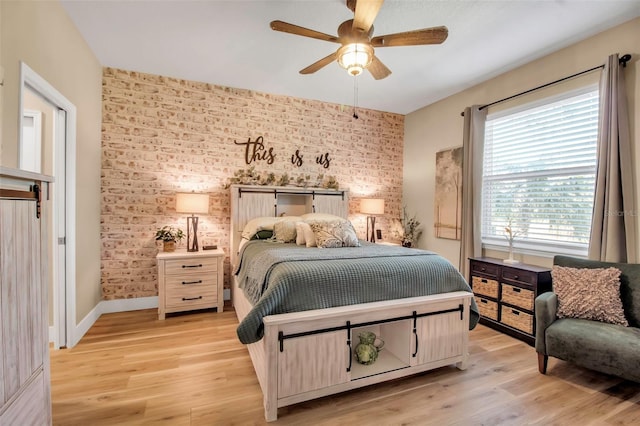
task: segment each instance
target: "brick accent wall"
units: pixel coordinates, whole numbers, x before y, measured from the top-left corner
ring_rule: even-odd
[[[270,148],[275,155],[270,165],[266,159],[251,162],[257,172],[292,176],[309,175],[314,179],[319,174],[335,176],[341,188],[350,190],[350,217],[361,239],[365,237],[365,217],[358,213],[360,197],[385,197],[387,219],[401,215],[404,124],[403,115],[364,109],[358,109],[359,120],[353,119],[351,107],[317,101],[270,94],[105,67],[103,74],[101,253],[101,281],[103,298],[107,300],[157,295],[157,268],[155,257],[161,244],[154,240],[155,229],[166,225],[176,226],[186,231],[186,215],[175,213],[175,193],[193,191],[211,194],[209,215],[200,215],[199,244],[216,244],[229,253],[230,229],[230,194],[224,186],[236,171],[247,168],[244,145],[236,145],[262,136],[266,152]],[[328,169],[316,162],[316,157],[328,154],[330,159]],[[229,288],[230,278],[228,255],[225,264],[225,288]],[[304,157],[301,167],[291,162],[296,150]],[[382,218],[377,221],[384,233],[389,221]],[[184,239],[178,247],[187,245]]]

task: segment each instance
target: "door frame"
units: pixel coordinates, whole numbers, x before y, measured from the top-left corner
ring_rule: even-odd
[[[45,99],[60,110],[64,110],[66,114],[56,114],[56,126],[63,125],[66,131],[64,143],[55,142],[54,155],[57,159],[64,158],[65,164],[64,176],[56,176],[57,172],[54,162],[54,178],[63,185],[64,197],[64,205],[53,207],[54,231],[50,233],[55,251],[53,255],[54,281],[54,325],[56,329],[54,333],[54,348],[71,347],[76,343],[74,334],[76,319],[76,191],[76,131],[77,111],[75,105],[21,60],[20,65],[20,81],[19,112],[23,111],[23,90],[27,87]],[[22,113],[19,113],[19,141],[22,141]],[[66,231],[66,235],[60,236],[57,231],[61,228]],[[58,244],[58,238],[65,238],[64,244]],[[60,135],[58,128],[55,132]],[[57,122],[63,119],[63,123]]]

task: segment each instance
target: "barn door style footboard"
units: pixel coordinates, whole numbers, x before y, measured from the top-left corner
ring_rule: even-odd
[[[453,364],[464,370],[468,362],[469,311],[472,294],[461,291],[441,294],[270,316],[264,318],[265,332],[263,340],[264,349],[263,390],[266,421],[276,421],[278,408],[308,400]],[[382,347],[373,363],[367,365],[357,362],[354,352],[361,335],[366,332],[374,333]]]

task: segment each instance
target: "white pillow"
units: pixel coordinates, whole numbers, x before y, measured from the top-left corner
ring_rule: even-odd
[[[306,245],[306,239],[304,233],[304,228],[303,226],[304,222],[296,222],[296,244],[299,245]]]
[[[344,220],[344,218],[332,214],[322,213],[308,213],[300,216],[303,220],[308,221],[312,220],[317,221],[325,221]]]
[[[303,233],[306,247],[316,247],[316,240],[315,235],[309,223],[305,222],[299,222],[301,226],[300,227]]]
[[[269,230],[273,231],[275,222],[276,222],[281,218],[273,217],[258,217],[249,221],[245,226],[242,233],[242,237],[249,240],[259,231],[264,230]]]

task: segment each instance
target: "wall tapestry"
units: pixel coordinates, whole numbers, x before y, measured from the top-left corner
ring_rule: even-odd
[[[461,236],[462,180],[462,163],[463,147],[459,147],[436,152],[435,209],[434,224],[435,236],[439,238],[454,239],[459,240]]]

